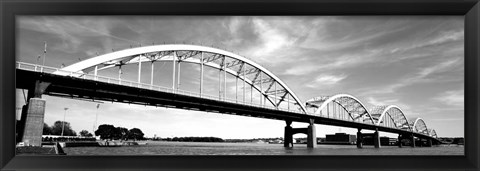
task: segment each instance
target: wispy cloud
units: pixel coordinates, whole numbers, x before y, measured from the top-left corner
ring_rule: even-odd
[[[406,26],[383,25],[383,29],[381,25],[376,29],[372,29],[371,27],[365,26],[358,28],[352,28],[351,25],[353,23],[343,21],[335,18],[330,18],[328,19],[320,20],[320,22],[316,22],[315,27],[320,29],[313,29],[309,32],[308,37],[306,40],[300,43],[300,47],[309,48],[315,49],[321,51],[333,51],[349,49],[354,47],[365,46],[379,38],[396,32],[403,31]],[[338,26],[334,28],[330,25]],[[330,35],[333,33],[335,36]]]
[[[398,102],[398,100],[391,100],[393,99],[387,100],[377,100],[376,98],[372,97],[367,97],[366,102],[372,105],[373,106],[381,106],[394,104]]]
[[[275,51],[283,47],[288,46],[293,44],[293,41],[289,39],[288,35],[287,35],[283,33],[279,30],[273,27],[272,27],[266,22],[260,19],[254,19],[253,22],[255,30],[256,28],[256,33],[260,36],[262,43],[262,47],[261,47],[257,49],[259,50],[254,53],[255,56],[261,56]]]
[[[464,118],[435,118],[433,119],[430,120],[437,121],[464,121]]]
[[[281,29],[283,27],[277,27],[270,22],[266,20],[258,18],[255,18],[252,20],[254,31],[258,37],[260,42],[256,47],[252,48],[250,55],[261,59],[269,61],[274,61],[279,59],[276,56],[280,49],[289,48],[293,46],[298,37],[294,35],[290,34],[286,31]],[[280,22],[279,24],[283,26],[290,23],[284,23]],[[301,28],[299,28],[298,32],[301,32]]]
[[[326,86],[330,86],[334,85],[338,83],[348,77],[346,76],[348,75],[328,75],[324,74],[324,75],[317,76],[313,81],[305,85],[308,87],[313,88]]]
[[[264,65],[276,65],[295,61],[302,57],[302,52],[297,47],[299,42],[307,36],[307,32],[312,29],[310,22],[305,22],[301,17],[276,17],[273,16],[269,17],[233,17],[229,23],[224,24],[229,31],[228,39],[224,40],[223,43],[233,49],[240,51],[241,55],[252,58]]]
[[[383,87],[379,88],[375,88],[375,89],[364,92],[364,94],[382,94],[393,93],[400,88],[420,83],[435,82],[441,82],[446,80],[438,79],[434,79],[430,77],[437,73],[439,73],[457,69],[461,65],[463,65],[463,60],[460,58],[455,58],[450,60],[441,62],[421,69],[413,74],[409,74],[400,79],[396,82],[388,85],[384,85]],[[446,81],[451,81],[450,79]]]
[[[116,36],[113,35],[109,33],[109,28],[99,29],[93,29],[82,24],[76,23],[69,20],[65,20],[63,21],[71,24],[75,27],[82,29],[84,29],[93,33],[94,33],[105,36],[109,37],[123,41],[124,41],[136,44],[140,44],[140,42],[135,41],[128,39]]]
[[[72,34],[77,33],[82,34],[83,30],[79,29],[76,27],[66,23],[59,22],[55,19],[51,18],[49,19],[44,17],[40,17],[26,18],[21,17],[18,21],[19,28],[29,30],[45,33],[52,35],[56,38],[60,39],[64,43],[61,45],[56,45],[54,46],[50,45],[49,48],[53,48],[57,50],[66,49],[72,50],[76,51],[82,42],[82,41]]]
[[[423,69],[414,77],[410,79],[412,80],[419,80],[427,78],[430,75],[441,72],[449,70],[463,64],[461,58],[455,58],[453,59],[439,63],[435,65]]]
[[[328,57],[317,59],[313,56],[310,56],[310,60],[304,62],[300,61],[303,65],[296,65],[285,70],[283,74],[292,75],[302,75],[314,73],[327,70],[346,69],[374,62],[375,58],[378,54],[378,51],[368,51],[363,53],[351,54],[343,54],[338,56],[332,57]],[[317,62],[311,62],[315,60]]]
[[[453,90],[444,92],[440,94],[433,98],[433,100],[438,101],[445,104],[446,105],[463,108],[464,106],[464,90],[462,89],[460,90]]]
[[[407,115],[411,114],[411,110],[412,108],[408,105],[404,103],[398,99],[380,98],[376,98],[371,96],[366,98],[366,102],[372,106],[378,106],[395,105],[397,106]]]
[[[442,32],[439,36],[425,44],[426,45],[430,45],[439,44],[451,41],[463,40],[464,36],[464,31],[463,29],[461,30],[450,31]]]
[[[464,32],[463,27],[462,29],[454,30],[444,31],[435,35],[436,36],[425,37],[424,36],[422,40],[416,40],[415,43],[405,44],[400,47],[396,47],[391,51],[392,55],[394,53],[400,53],[404,56],[399,56],[398,59],[402,59],[402,60],[414,58],[419,56],[413,56],[409,57],[408,53],[415,52],[414,54],[419,54],[425,55],[425,52],[429,52],[427,51],[421,51],[431,48],[439,47],[443,44],[452,42],[461,41],[464,39]],[[445,49],[444,53],[446,53],[452,49],[450,47],[449,49]],[[463,52],[463,45],[461,49]],[[431,52],[428,54],[432,54]]]

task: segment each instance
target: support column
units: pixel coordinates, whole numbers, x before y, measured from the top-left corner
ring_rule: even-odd
[[[432,140],[430,139],[427,140],[427,145],[428,147],[432,147],[433,145]]]
[[[374,133],[373,139],[374,143],[374,147],[376,148],[380,148],[381,145],[379,133],[377,128]]]
[[[44,117],[46,101],[42,99],[38,98],[30,98],[28,104],[27,111],[26,109],[25,126],[23,132],[22,138],[22,142],[24,142],[26,146],[41,146],[42,140],[42,136],[44,121]]]
[[[363,148],[363,136],[361,132],[361,129],[358,129],[357,136],[357,143],[356,141],[357,148]]]
[[[411,146],[414,147],[415,147],[415,139],[413,135],[413,133],[410,138],[411,138]]]
[[[399,148],[402,148],[403,144],[402,143],[402,136],[403,135],[399,134],[398,138],[397,141],[398,139],[398,144],[397,144]]]
[[[293,133],[291,125],[292,121],[288,121],[287,119],[286,124],[287,124],[285,128],[284,137],[284,147],[293,147]]]
[[[17,142],[25,142],[25,145],[34,146],[41,146],[41,141],[43,129],[44,122],[45,100],[41,99],[42,94],[43,94],[50,84],[50,83],[37,80],[34,85],[31,86],[28,91],[27,102],[22,109],[22,114],[21,119],[19,125],[19,129],[15,132],[17,132]]]
[[[419,147],[423,147],[423,142],[422,138],[419,138],[419,146],[418,144]]]
[[[317,146],[316,129],[315,131],[314,119],[310,119],[310,124],[307,129],[307,147],[310,148],[315,148]]]
[[[27,117],[28,109],[28,101],[27,104],[26,104],[22,106],[21,115],[20,121],[18,121],[17,125],[16,129],[17,127],[16,134],[17,132],[16,143],[22,142],[24,132],[25,128],[25,122]]]

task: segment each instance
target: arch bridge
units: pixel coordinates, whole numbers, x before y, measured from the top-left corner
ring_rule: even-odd
[[[22,111],[22,129],[18,141],[39,145],[38,134],[41,138],[41,130],[34,120],[43,121],[45,102],[40,96],[45,95],[100,101],[107,101],[197,110],[280,120],[286,121],[285,134],[285,146],[291,146],[293,142],[292,134],[297,133],[304,133],[308,135],[308,147],[316,147],[315,129],[314,124],[322,124],[358,128],[360,134],[361,129],[374,130],[379,140],[378,131],[397,133],[402,137],[407,137],[415,143],[415,138],[437,142],[435,130],[427,129],[425,122],[420,118],[410,122],[399,107],[393,105],[376,107],[370,111],[354,96],[346,94],[340,94],[332,96],[322,96],[311,99],[303,103],[285,83],[264,67],[245,57],[223,50],[205,46],[178,44],[139,47],[122,50],[93,57],[62,68],[56,68],[21,62],[17,62],[17,77],[17,88],[28,89],[28,97]],[[306,128],[293,128],[289,125],[293,122],[302,122],[311,124]],[[357,144],[362,142],[360,137]],[[380,142],[374,146],[379,147]]]

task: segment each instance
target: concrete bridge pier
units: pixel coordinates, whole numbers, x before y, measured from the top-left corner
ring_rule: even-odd
[[[380,138],[379,134],[378,129],[376,129],[373,136],[374,146],[376,148],[380,148],[381,145]]]
[[[22,111],[22,113],[26,113],[26,117],[21,117],[24,118],[24,125],[23,134],[21,135],[22,139],[21,141],[25,143],[25,145],[30,146],[41,146],[42,140],[42,135],[44,123],[44,117],[46,102],[44,99],[36,98],[30,98],[28,104],[29,105],[25,105],[24,109],[27,108],[25,112]]]
[[[30,89],[29,87],[28,94],[27,103],[22,108],[22,114],[19,127],[17,138],[17,142],[24,142],[28,146],[41,146],[42,140],[42,135],[44,122],[44,118],[46,102],[44,99],[41,99],[41,96],[50,84],[45,82],[37,81]]]
[[[415,138],[413,134],[410,135],[411,140],[410,138],[411,142],[411,147],[415,147]]]
[[[287,126],[285,127],[284,134],[284,147],[293,147],[293,128],[291,126],[292,121],[286,121]]]
[[[360,128],[359,127],[357,134],[357,140],[356,142],[357,148],[363,148],[363,145],[365,138],[368,138],[368,140],[372,139],[374,147],[376,148],[380,148],[381,145],[379,133],[377,128],[374,133],[362,133]]]
[[[307,147],[309,148],[313,148],[317,147],[317,135],[315,129],[315,123],[313,119],[310,119],[310,125],[308,125],[307,130]]]
[[[432,147],[433,145],[433,143],[431,139],[428,139],[427,141],[427,145],[428,147]]]
[[[310,148],[315,148],[317,145],[316,131],[315,129],[314,120],[312,119],[310,119],[310,121],[309,125],[307,129],[307,147]]]
[[[315,128],[314,121],[313,119],[310,119],[310,125],[306,128],[292,128],[291,125],[292,121],[286,121],[287,126],[285,127],[284,142],[284,147],[293,147],[293,135],[298,133],[302,133],[307,134],[307,147],[310,148],[315,148],[317,145],[317,141]]]
[[[403,144],[402,145],[402,140],[403,138],[401,134],[400,133],[397,139],[398,142],[397,143],[398,147],[401,148],[402,148]]]
[[[358,129],[357,135],[357,139],[356,142],[357,148],[363,148],[363,136],[361,132],[361,129]]]

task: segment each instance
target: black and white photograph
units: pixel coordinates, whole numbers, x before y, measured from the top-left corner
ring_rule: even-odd
[[[201,155],[301,155],[318,156],[329,155],[348,156],[392,155],[465,156],[465,88],[465,16],[454,15],[364,16],[359,15],[329,16],[255,16],[121,15],[20,15],[15,17],[15,59],[16,155],[118,156]]]

